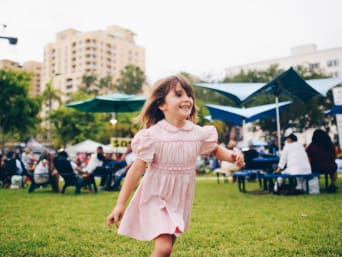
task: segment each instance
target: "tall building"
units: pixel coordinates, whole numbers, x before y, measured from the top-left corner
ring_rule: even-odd
[[[119,76],[121,71],[126,65],[131,64],[139,67],[145,72],[145,49],[135,44],[134,37],[134,33],[124,28],[113,25],[104,30],[100,30],[88,32],[83,32],[73,29],[68,29],[57,33],[55,42],[47,45],[44,50],[44,57],[42,73],[42,92],[45,84],[51,81],[54,88],[60,91],[62,103],[69,99],[70,94],[78,90],[82,82],[82,76],[86,74],[88,75],[92,74],[100,78],[110,75],[114,82]]]
[[[231,77],[237,74],[242,70],[246,71],[249,70],[264,70],[268,68],[274,64],[278,64],[280,68],[285,69],[285,70],[292,66],[295,67],[301,65],[310,69],[314,70],[321,71],[331,77],[342,77],[342,47],[333,48],[321,50],[317,50],[316,45],[314,44],[308,44],[306,45],[298,46],[291,49],[291,56],[276,58],[274,59],[261,61],[253,63],[225,68],[226,76]]]
[[[41,95],[41,72],[42,64],[41,62],[33,61],[28,61],[23,63],[22,68],[23,70],[32,74],[33,74],[33,78],[32,85],[30,88],[29,93],[30,96],[37,96]]]
[[[17,62],[11,60],[3,59],[4,60],[0,60],[0,69],[7,69],[11,70],[24,71],[28,73],[32,74],[32,83],[30,87],[28,92],[29,96],[34,97],[39,96],[41,93],[41,68],[42,64],[40,62],[34,61],[28,61],[23,63],[23,65],[22,65]]]

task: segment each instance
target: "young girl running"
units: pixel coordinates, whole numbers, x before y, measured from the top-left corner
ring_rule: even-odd
[[[195,169],[196,159],[198,155],[213,153],[219,159],[234,162],[240,167],[244,166],[243,156],[217,145],[217,132],[214,126],[207,126],[201,127],[193,123],[197,113],[192,85],[181,76],[171,76],[157,82],[137,119],[145,125],[144,129],[137,133],[132,142],[132,146],[136,159],[128,172],[114,208],[107,218],[107,223],[110,227],[114,223],[118,229],[118,233],[140,240],[154,240],[154,247],[151,256],[170,256],[175,239],[188,229],[194,194],[196,173]],[[126,209],[126,203],[147,166],[148,168],[140,184]]]

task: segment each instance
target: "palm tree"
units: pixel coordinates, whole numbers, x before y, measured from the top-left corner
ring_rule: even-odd
[[[97,83],[96,83],[98,79],[96,75],[92,74],[89,75],[85,74],[82,77],[82,85],[84,85],[80,88],[83,90],[87,93],[90,94],[95,94],[95,96],[98,92],[98,88]]]
[[[60,104],[61,102],[60,92],[57,90],[53,88],[53,79],[51,79],[47,84],[46,82],[45,88],[42,95],[42,99],[43,103],[48,103],[48,141],[50,142],[51,137],[50,124],[50,116],[52,108],[52,104],[54,100],[59,102],[58,103]]]

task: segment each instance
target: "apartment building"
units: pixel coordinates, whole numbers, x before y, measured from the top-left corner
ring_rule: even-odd
[[[23,63],[22,68],[23,70],[32,74],[33,74],[33,78],[32,85],[30,88],[29,93],[30,96],[37,96],[41,95],[41,80],[42,64],[41,62],[33,61],[28,61]]]
[[[29,96],[34,97],[39,96],[41,93],[41,69],[42,65],[40,62],[34,61],[30,61],[24,62],[22,65],[19,63],[11,60],[5,59],[1,60],[0,61],[0,69],[7,69],[11,70],[24,71],[32,74],[32,83],[30,87],[28,92]]]
[[[42,86],[41,91],[44,91],[44,85],[50,81],[55,89],[59,90],[62,102],[68,101],[70,94],[78,90],[82,82],[82,76],[85,74],[93,74],[100,78],[110,75],[114,82],[119,76],[121,71],[126,65],[131,64],[138,66],[145,72],[145,49],[135,44],[134,33],[124,28],[118,26],[112,25],[103,30],[83,32],[73,29],[67,29],[56,34],[55,42],[48,44],[44,50],[44,58],[42,72]]]
[[[237,74],[242,70],[246,71],[249,70],[264,70],[268,68],[274,64],[278,64],[280,68],[285,70],[292,66],[295,67],[299,65],[315,70],[324,72],[326,74],[331,77],[342,77],[342,47],[332,48],[328,49],[318,50],[315,44],[307,44],[301,46],[293,47],[291,50],[291,55],[286,57],[282,57],[269,60],[265,60],[253,63],[230,67],[225,69],[226,76],[231,77]]]

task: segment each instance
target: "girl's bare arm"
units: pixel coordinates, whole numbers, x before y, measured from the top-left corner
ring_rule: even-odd
[[[216,149],[215,149],[213,153],[214,153],[215,157],[221,160],[227,161],[230,162],[234,162],[237,166],[241,168],[245,165],[244,158],[243,154],[235,152],[218,145]]]
[[[142,175],[146,168],[146,162],[143,161],[139,159],[136,159],[133,163],[128,172],[125,178],[123,185],[121,189],[115,206],[112,212],[108,215],[107,220],[108,227],[109,226],[113,224],[115,224],[117,228],[119,226],[119,222],[121,219],[125,210],[125,207],[128,199],[133,191],[136,187]]]

